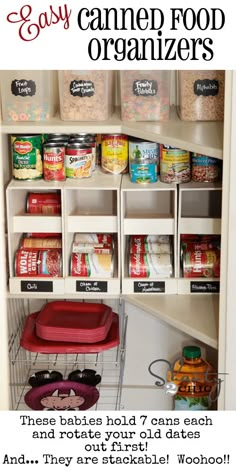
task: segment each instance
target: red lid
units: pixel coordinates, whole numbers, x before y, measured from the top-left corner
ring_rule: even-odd
[[[21,337],[20,346],[29,351],[48,354],[68,354],[91,353],[98,353],[110,349],[119,345],[119,318],[117,314],[113,312],[113,317],[111,327],[105,340],[95,343],[80,343],[56,341],[50,341],[42,339],[36,335],[35,323],[39,313],[38,311],[27,316]]]
[[[51,341],[59,341],[95,343],[105,339],[110,329],[113,317],[111,308],[104,304],[61,301],[55,301],[46,304],[39,314],[36,320],[36,334],[43,339]]]

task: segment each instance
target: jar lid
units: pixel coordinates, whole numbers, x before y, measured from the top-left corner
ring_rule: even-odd
[[[185,346],[183,349],[183,355],[184,357],[189,359],[193,359],[201,357],[201,349],[197,346]]]

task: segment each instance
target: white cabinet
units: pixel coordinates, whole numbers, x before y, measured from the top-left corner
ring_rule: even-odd
[[[67,299],[81,299],[77,292],[76,283],[69,274],[69,263],[72,235],[83,227],[83,231],[94,232],[111,232],[116,235],[118,249],[115,261],[114,277],[107,281],[107,292],[98,294],[83,294],[83,298],[124,300],[128,318],[126,363],[124,373],[123,408],[146,409],[147,402],[143,396],[154,401],[149,405],[159,409],[171,408],[164,394],[155,390],[153,378],[147,373],[148,365],[156,354],[173,358],[186,342],[198,342],[218,365],[219,372],[231,374],[224,379],[218,405],[218,409],[235,408],[235,400],[231,392],[235,383],[234,376],[234,339],[235,325],[233,287],[235,262],[234,251],[236,234],[235,223],[235,203],[234,186],[236,171],[234,158],[236,143],[232,129],[236,124],[234,104],[236,85],[235,73],[227,71],[226,80],[225,123],[181,122],[172,109],[171,121],[164,123],[146,123],[122,122],[118,112],[106,122],[62,122],[58,117],[47,122],[1,123],[1,155],[3,164],[0,171],[2,194],[0,209],[0,254],[4,269],[0,273],[1,306],[0,329],[0,367],[2,382],[0,401],[0,409],[10,409],[9,381],[9,344],[14,334],[7,326],[14,327],[12,311],[17,304],[56,298]],[[66,181],[62,184],[50,185],[43,182],[28,184],[11,181],[11,160],[9,146],[9,135],[16,133],[25,134],[55,132],[74,133],[79,131],[102,133],[121,133],[150,140],[223,159],[224,166],[223,186],[190,184],[178,186],[158,183],[144,188],[130,183],[127,176],[108,176],[99,172],[90,179],[79,183]],[[13,276],[14,253],[22,231],[41,230],[46,225],[47,231],[56,232],[62,229],[63,237],[63,276],[51,293],[22,293],[19,281]],[[173,237],[174,249],[174,277],[165,280],[165,292],[154,294],[136,294],[132,281],[128,276],[125,256],[128,236],[136,233],[153,234],[168,234]],[[182,231],[197,233],[201,228],[201,233],[222,233],[220,294],[190,294],[189,288],[182,285],[179,262],[179,238]],[[25,215],[24,202],[28,190],[35,187],[41,189],[58,188],[62,195],[62,216],[47,220]],[[137,366],[136,352],[141,352],[139,378],[133,377],[132,372]],[[9,255],[9,276],[5,271],[7,250]],[[136,386],[139,392],[135,401],[131,403]],[[22,382],[20,368],[17,381]],[[146,335],[141,334],[147,322]],[[7,212],[5,218],[5,204],[7,196]],[[222,198],[222,212],[219,211]],[[198,214],[199,206],[203,213]]]

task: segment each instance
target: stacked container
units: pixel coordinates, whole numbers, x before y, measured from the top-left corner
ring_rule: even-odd
[[[4,121],[42,121],[49,120],[55,113],[58,89],[57,85],[56,74],[54,71],[26,70],[10,70],[1,72],[1,90],[2,112],[2,117]]]
[[[169,119],[170,103],[170,78],[169,71],[151,70],[129,70],[120,71],[121,103],[121,117],[123,121],[165,121]]]
[[[63,71],[59,71],[59,85],[60,107],[61,120],[88,121],[100,121],[107,120],[110,116],[112,112],[113,96],[113,71],[97,70],[86,70],[82,71],[76,70],[65,70]]]
[[[180,118],[185,121],[222,121],[224,117],[224,97],[225,75],[224,71],[209,70],[186,70],[184,71],[178,71],[178,107]]]

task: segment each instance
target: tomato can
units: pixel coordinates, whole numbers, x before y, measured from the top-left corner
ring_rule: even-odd
[[[190,157],[190,153],[191,152],[165,145],[160,145],[160,178],[161,182],[168,183],[185,183],[191,181]]]
[[[73,242],[72,247],[72,253],[81,253],[94,254],[92,253],[99,254],[112,254],[113,250],[113,246],[110,244],[97,243],[93,244],[85,243],[79,243]]]
[[[35,193],[33,192],[28,194],[26,202],[26,209],[27,213],[39,214],[54,215],[61,215],[61,197],[60,193],[53,192],[49,193]]]
[[[49,238],[43,237],[45,238],[39,238],[23,237],[21,242],[20,247],[26,249],[61,249],[62,247],[62,239],[60,238]]]
[[[142,254],[146,253],[153,254],[170,254],[171,252],[171,247],[170,243],[161,243],[155,242],[157,243],[149,242],[145,242],[137,241],[134,243],[131,242],[130,247],[130,253],[133,254]]]
[[[43,177],[45,181],[65,181],[65,144],[61,143],[51,142],[46,142],[43,146]]]
[[[71,258],[71,264],[70,268],[71,276],[80,277],[84,277],[109,278],[113,277],[114,268],[113,265],[113,254],[92,254],[82,253],[84,254],[76,253],[72,253]]]
[[[169,244],[171,240],[169,235],[131,235],[130,238],[130,244],[141,244],[149,242],[163,244]]]
[[[113,236],[112,234],[98,233],[75,233],[74,236],[74,242],[76,243],[80,243],[99,244],[113,244]]]
[[[26,180],[24,181],[42,179],[43,177],[42,145],[42,135],[25,135],[21,136],[17,135],[18,136],[11,136],[12,162],[12,166],[13,178],[17,180]]]
[[[122,174],[128,172],[128,136],[123,134],[108,134],[102,135],[101,158],[101,166],[104,172],[114,174]]]
[[[184,251],[182,257],[182,262],[183,274],[184,278],[202,278],[206,277],[209,278],[220,277],[220,249],[203,250],[197,249],[199,250],[188,251]]]
[[[66,149],[65,160],[66,178],[72,178],[76,179],[85,178],[91,177],[92,173],[92,161],[93,159],[92,148],[90,145],[83,143],[73,142],[67,144]]]
[[[168,278],[172,276],[173,272],[172,258],[171,254],[155,254],[139,253],[134,254],[129,254],[129,277],[134,278]]]
[[[60,277],[62,274],[62,254],[60,249],[44,250],[38,250],[20,249],[16,251],[15,260],[15,277]]]
[[[216,182],[220,180],[221,176],[221,163],[218,159],[199,154],[195,153],[191,153],[191,177],[193,181],[200,182]]]

